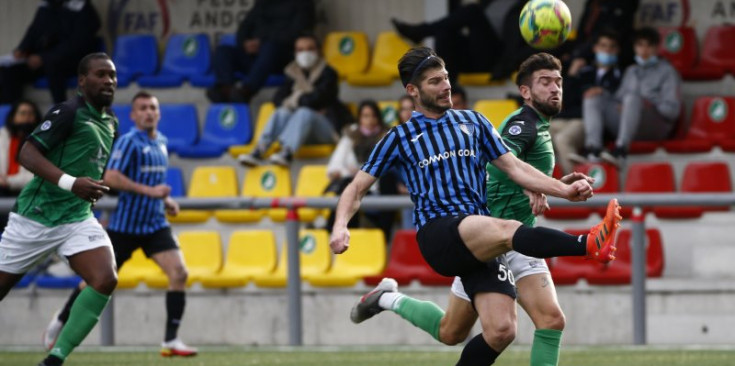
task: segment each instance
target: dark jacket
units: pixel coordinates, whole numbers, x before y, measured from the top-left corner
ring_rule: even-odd
[[[31,24],[25,34],[17,49],[29,54],[40,54],[44,64],[63,64],[71,62],[75,63],[85,55],[97,49],[97,43],[96,34],[100,27],[100,20],[94,8],[89,0],[45,0],[40,2],[38,9]]]
[[[577,24],[577,38],[573,43],[572,58],[584,58],[590,63],[594,61],[594,53],[592,49],[598,34],[604,30],[613,30],[618,32],[620,53],[619,58],[619,63],[623,68],[630,64],[633,60],[632,37],[634,30],[634,17],[639,4],[639,0],[587,0],[582,16]]]
[[[569,76],[564,79],[563,100],[564,107],[561,113],[556,117],[561,118],[582,118],[582,102],[584,93],[589,89],[593,87],[598,86],[603,88],[612,95],[618,88],[621,82],[623,74],[618,67],[614,67],[609,70],[601,77],[597,78],[597,65],[589,65],[582,68],[576,77]]]
[[[298,107],[307,107],[319,111],[325,111],[326,116],[332,123],[336,131],[341,132],[345,126],[352,122],[352,117],[350,111],[338,100],[339,86],[339,80],[337,72],[331,67],[326,65],[322,71],[320,76],[313,84],[313,91],[301,95],[298,100]],[[285,81],[276,92],[273,99],[273,103],[277,106],[281,106],[286,98],[292,94],[296,82],[285,72]]]
[[[287,44],[291,46],[299,34],[313,28],[315,21],[315,7],[312,0],[256,0],[254,6],[239,26],[236,34],[237,44],[242,45],[245,40],[255,38]]]

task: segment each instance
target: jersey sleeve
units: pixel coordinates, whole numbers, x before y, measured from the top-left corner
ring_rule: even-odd
[[[536,122],[532,121],[525,121],[518,119],[512,119],[507,122],[504,127],[501,134],[502,139],[515,155],[519,156],[532,147],[537,136]]]
[[[42,123],[38,125],[34,131],[29,135],[28,140],[30,141],[44,153],[45,153],[57,146],[71,134],[73,127],[76,111],[63,104],[54,107],[46,114]]]
[[[399,137],[395,128],[392,128],[376,145],[366,162],[362,166],[361,170],[369,174],[374,177],[379,177],[391,167],[398,154]]]
[[[494,160],[497,158],[510,151],[506,145],[498,132],[488,120],[479,112],[473,112],[479,122],[480,132],[480,145],[483,150],[490,161]]]
[[[133,160],[136,153],[135,146],[132,141],[132,139],[126,136],[122,136],[115,141],[107,166],[107,170],[116,170],[125,173]]]

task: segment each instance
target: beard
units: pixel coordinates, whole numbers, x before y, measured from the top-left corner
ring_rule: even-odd
[[[434,113],[441,114],[452,108],[451,99],[449,101],[449,106],[441,105],[437,103],[436,99],[433,99],[429,96],[421,92],[419,88],[419,96],[421,104],[425,109]]]
[[[114,98],[114,94],[112,95],[97,94],[93,96],[90,96],[90,99],[92,99],[93,104],[102,107],[110,107],[113,102]]]
[[[560,113],[562,106],[562,101],[558,105],[554,105],[550,103],[540,101],[539,99],[533,98],[532,101],[532,106],[538,111],[546,116],[551,117],[558,115]]]

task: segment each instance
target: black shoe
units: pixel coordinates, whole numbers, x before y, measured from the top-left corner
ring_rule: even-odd
[[[62,365],[64,361],[57,357],[52,355],[49,355],[42,361],[37,365],[40,366],[60,366]]]
[[[249,88],[242,86],[244,87],[236,87],[232,88],[229,96],[231,101],[234,103],[243,103],[248,104],[255,94]]]
[[[242,165],[248,167],[254,167],[260,165],[262,162],[262,157],[263,153],[260,149],[256,147],[250,154],[240,154],[237,158],[238,162]]]
[[[620,169],[625,162],[627,154],[626,149],[622,147],[616,146],[611,152],[604,151],[600,154],[600,158],[604,161],[614,166],[619,169]]]
[[[206,95],[210,102],[215,103],[230,103],[230,98],[229,94],[230,94],[229,88],[222,85],[216,85],[211,87],[206,90]]]
[[[425,25],[412,25],[405,23],[393,18],[391,22],[398,33],[412,42],[416,44],[420,43],[427,36],[425,29]]]

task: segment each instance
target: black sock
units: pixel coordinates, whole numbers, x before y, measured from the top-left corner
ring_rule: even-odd
[[[166,302],[167,316],[165,336],[165,341],[169,341],[174,339],[177,337],[177,333],[184,310],[185,304],[185,291],[168,291],[166,294]]]
[[[586,254],[586,249],[587,235],[575,236],[557,230],[541,227],[529,227],[522,224],[515,233],[512,240],[513,250],[525,255],[537,258],[547,258],[559,256],[582,256]]]
[[[70,295],[65,304],[63,308],[57,316],[58,320],[65,324],[69,318],[70,310],[74,302],[82,290],[78,286]]]
[[[62,365],[64,361],[56,356],[50,355],[43,360],[43,365],[46,366],[60,366]]]
[[[469,341],[462,351],[460,358],[456,366],[487,366],[493,364],[500,353],[491,348],[483,338],[482,334],[479,334]]]

